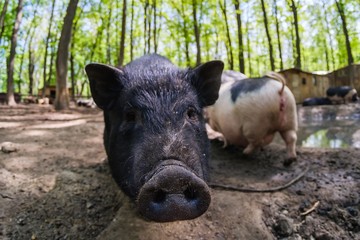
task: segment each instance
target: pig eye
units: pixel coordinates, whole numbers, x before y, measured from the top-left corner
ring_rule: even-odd
[[[189,108],[187,111],[187,115],[188,119],[193,120],[197,120],[198,116],[197,111],[193,108]]]
[[[129,123],[135,122],[137,119],[137,115],[135,110],[129,110],[125,112],[125,115],[124,120]]]

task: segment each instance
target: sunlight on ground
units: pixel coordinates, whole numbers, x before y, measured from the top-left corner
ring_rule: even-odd
[[[42,130],[30,130],[22,132],[22,135],[27,136],[41,136],[48,135],[49,133],[49,132]]]
[[[78,119],[80,120],[69,121],[65,122],[53,123],[39,124],[28,127],[28,129],[50,129],[63,128],[80,125],[85,124],[87,121],[83,119]]]
[[[19,127],[23,125],[24,125],[24,123],[18,122],[0,122],[0,129],[3,128],[10,128]]]

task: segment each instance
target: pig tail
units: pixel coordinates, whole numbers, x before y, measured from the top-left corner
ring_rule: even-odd
[[[277,80],[282,83],[282,87],[279,91],[279,94],[282,95],[286,84],[286,80],[283,76],[283,75],[280,74],[275,72],[269,72],[264,76]]]

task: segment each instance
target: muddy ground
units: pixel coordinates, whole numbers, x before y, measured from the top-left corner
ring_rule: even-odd
[[[98,109],[76,108],[63,112],[55,112],[51,106],[19,105],[15,107],[0,106],[0,222],[0,239],[189,239],[290,239],[294,240],[307,239],[360,239],[360,148],[333,149],[297,148],[298,160],[289,167],[284,167],[285,149],[283,143],[273,143],[262,150],[247,158],[242,155],[240,149],[232,148],[222,149],[220,142],[212,141],[212,155],[210,173],[212,182],[241,186],[247,188],[263,189],[282,186],[303,173],[302,178],[284,190],[272,192],[238,192],[212,189],[212,201],[208,211],[202,216],[194,220],[168,223],[155,223],[144,220],[135,211],[134,204],[120,192],[110,176],[102,143],[103,122],[101,113]]]

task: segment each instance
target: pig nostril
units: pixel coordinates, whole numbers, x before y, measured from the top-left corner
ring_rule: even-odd
[[[165,192],[162,190],[158,190],[154,195],[153,202],[157,203],[161,203],[165,201],[166,197],[166,192]]]
[[[186,199],[190,201],[190,200],[194,200],[197,199],[197,193],[195,189],[189,187],[183,192]]]

